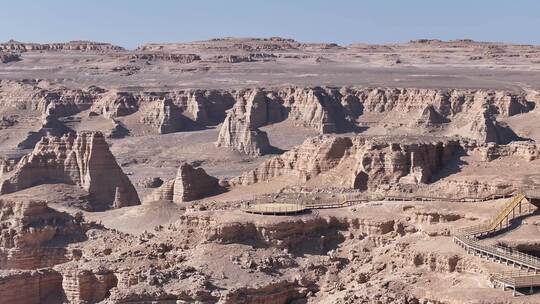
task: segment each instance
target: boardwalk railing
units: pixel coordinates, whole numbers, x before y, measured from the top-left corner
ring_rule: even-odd
[[[496,245],[492,245],[482,244],[478,238],[480,236],[488,236],[493,233],[502,230],[504,225],[510,227],[510,221],[519,216],[532,213],[530,206],[525,210],[522,208],[525,203],[531,204],[531,199],[526,197],[526,194],[518,193],[487,223],[473,226],[458,230],[454,237],[454,242],[461,246],[470,254],[476,255],[502,263],[510,264],[516,267],[525,268],[527,271],[510,272],[491,274],[490,279],[494,286],[500,285],[513,288],[515,294],[516,288],[529,287],[540,286],[540,258],[509,248]]]

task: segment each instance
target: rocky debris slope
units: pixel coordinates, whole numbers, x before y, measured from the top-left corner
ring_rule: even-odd
[[[218,193],[221,189],[218,179],[209,175],[201,168],[193,168],[189,163],[182,163],[179,168],[175,179],[165,182],[151,194],[150,201],[170,201],[176,203],[186,202],[199,199]]]
[[[77,185],[88,191],[95,203],[95,209],[114,207],[118,208],[126,206],[136,205],[140,203],[137,193],[129,179],[123,172],[110,151],[102,133],[98,132],[92,133],[83,132],[79,134],[71,134],[61,137],[45,137],[36,146],[33,152],[23,157],[12,172],[5,175],[0,188],[1,194],[14,192],[40,184],[49,183],[63,183]]]
[[[238,184],[247,185],[267,181],[279,177],[292,178],[298,182],[305,182],[319,176],[334,186],[341,186],[363,190],[372,190],[384,184],[397,183],[413,184],[428,183],[437,171],[447,164],[453,155],[460,147],[458,140],[446,139],[421,140],[417,141],[411,140],[405,142],[396,138],[372,138],[359,136],[350,137],[320,136],[307,139],[304,143],[281,155],[267,160],[258,168],[232,180],[230,184]]]

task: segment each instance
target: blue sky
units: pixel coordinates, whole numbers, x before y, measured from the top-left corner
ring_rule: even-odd
[[[308,42],[336,42],[342,44],[357,42],[381,43],[390,42],[404,42],[411,39],[426,38],[452,39],[469,38],[477,40],[535,44],[540,44],[540,1],[536,0],[336,0],[329,1],[315,0],[195,0],[191,1],[151,0],[0,0],[0,41],[11,39],[36,42],[56,42],[80,39],[110,42],[130,48],[148,42],[162,42],[189,41],[228,36],[257,37],[282,36]]]

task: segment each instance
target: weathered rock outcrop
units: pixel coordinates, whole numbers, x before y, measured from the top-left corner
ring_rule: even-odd
[[[487,112],[481,112],[475,115],[471,122],[467,124],[463,133],[468,137],[486,143],[493,143],[506,144],[516,140],[520,140],[520,138],[508,127],[500,123],[486,111]]]
[[[478,148],[482,156],[483,160],[488,161],[492,161],[501,157],[514,156],[524,159],[528,161],[532,161],[540,158],[540,147],[532,142],[513,142],[507,145],[499,145],[490,143],[484,146]]]
[[[113,272],[101,269],[92,270],[82,269],[63,269],[61,271],[63,276],[62,281],[62,286],[65,297],[69,303],[79,304],[90,303],[96,303],[106,298],[109,294],[109,290],[117,285],[117,280]]]
[[[158,61],[168,61],[183,64],[188,64],[197,61],[201,60],[200,56],[195,54],[182,54],[174,53],[154,52],[152,53],[148,52],[143,53],[137,53],[129,55],[129,58],[132,60]]]
[[[106,134],[108,138],[113,138],[117,139],[118,138],[122,138],[128,135],[129,135],[130,131],[124,125],[124,124],[114,119],[112,119],[113,126]]]
[[[56,271],[48,269],[39,269],[41,270],[23,271],[18,271],[8,272],[0,274],[0,298],[3,303],[22,304],[35,304],[46,303],[50,300],[57,300],[62,299],[62,276]]]
[[[18,148],[25,149],[33,149],[35,146],[43,137],[52,136],[60,137],[66,134],[75,132],[69,128],[65,126],[65,124],[58,120],[55,116],[48,115],[43,118],[42,126],[38,130],[29,132],[27,137],[22,141],[18,144]]]
[[[391,133],[400,134],[403,125],[439,132],[441,135],[458,134],[484,142],[506,143],[520,139],[511,129],[497,121],[497,116],[506,117],[529,111],[535,107],[526,94],[484,90],[455,90],[380,88],[375,89],[367,88],[326,88],[316,87],[310,88],[284,87],[271,90],[260,89],[246,90],[237,94],[237,103],[226,118],[218,139],[218,146],[228,147],[244,153],[258,155],[263,154],[267,137],[258,130],[260,127],[287,119],[298,125],[317,130],[322,134],[329,133],[341,133],[359,130],[360,126],[356,121],[366,115],[370,117],[368,126],[382,126]]]
[[[265,125],[285,119],[284,118],[284,113],[280,104],[269,98],[262,91],[256,90],[243,96],[229,112],[221,128],[216,145],[219,147],[225,147],[250,155],[261,155],[271,151],[271,147],[266,132],[259,130],[258,128]]]
[[[206,90],[202,89],[161,91],[105,89],[94,87],[83,89],[70,89],[52,85],[43,81],[18,81],[2,80],[0,84],[0,105],[6,108],[29,109],[59,117],[72,115],[88,109],[110,118],[121,117],[140,112],[141,121],[156,128],[157,132],[163,133],[190,130],[219,124],[225,121],[218,144],[244,152],[260,154],[265,152],[251,151],[251,146],[266,145],[264,132],[259,131],[260,127],[282,121],[286,119],[297,125],[317,130],[322,134],[351,132],[366,128],[382,128],[390,134],[401,134],[408,132],[414,134],[418,131],[443,135],[457,134],[482,141],[504,143],[519,139],[510,129],[502,124],[498,119],[530,111],[534,107],[536,95],[528,93],[504,91],[464,89],[447,89],[320,87],[286,87],[231,90]]]
[[[320,176],[334,186],[339,185],[364,190],[375,189],[382,184],[397,183],[428,183],[433,175],[450,160],[454,152],[460,148],[459,141],[447,139],[434,139],[430,141],[416,141],[404,142],[400,140],[390,138],[344,137],[321,136],[306,140],[302,145],[296,147],[282,155],[267,160],[258,168],[232,180],[231,184],[250,184],[270,180],[276,177],[285,176],[304,182]]]
[[[63,183],[77,185],[85,189],[96,203],[96,208],[109,207],[121,207],[135,205],[140,203],[137,193],[129,179],[123,172],[110,151],[102,133],[101,132],[90,133],[70,134],[63,137],[45,137],[36,146],[33,152],[23,157],[12,172],[5,176],[0,187],[0,193],[10,193],[44,183]]]
[[[70,241],[81,241],[84,237],[83,230],[77,220],[65,213],[61,213],[49,208],[45,202],[39,201],[17,201],[2,199],[0,203],[0,269],[35,269],[63,263],[68,260],[68,253],[63,247],[52,247],[44,246],[56,240],[64,244]]]
[[[21,60],[20,55],[15,53],[10,53],[0,52],[0,63],[5,63],[16,62]]]
[[[143,117],[141,118],[141,122],[152,126],[158,130],[159,134],[164,134],[176,132],[182,130],[184,126],[183,120],[185,119],[182,115],[182,111],[169,99],[153,102],[151,108],[146,110]]]
[[[70,89],[62,87],[50,87],[48,83],[42,81],[26,80],[20,81],[4,80],[0,80],[0,106],[4,109],[29,110],[37,111],[42,114],[57,117],[69,116],[90,108],[98,92],[95,91],[95,87],[91,87],[85,90],[75,89]]]
[[[109,118],[114,118],[128,115],[134,113],[138,110],[139,104],[135,97],[130,93],[124,92],[112,91],[103,95],[103,97],[94,103],[92,107],[92,110],[103,115],[104,117]]]
[[[150,200],[153,201],[158,201],[163,200],[178,203],[200,199],[217,193],[221,190],[218,179],[209,175],[201,168],[193,168],[189,163],[182,163],[179,168],[175,179],[164,183],[151,195]]]

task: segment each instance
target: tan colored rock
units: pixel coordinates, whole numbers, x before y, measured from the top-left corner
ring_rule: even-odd
[[[66,299],[71,303],[77,304],[92,303],[96,303],[106,298],[109,294],[109,290],[117,285],[117,280],[115,276],[112,272],[100,269],[94,270],[64,269],[66,270],[62,270],[62,286]]]
[[[201,60],[200,56],[193,54],[179,54],[175,53],[153,52],[140,52],[142,53],[137,53],[129,55],[129,58],[133,60],[157,61],[168,61],[176,63],[184,64],[188,64],[197,61]]]
[[[536,143],[530,142],[513,142],[507,145],[499,145],[491,143],[478,148],[482,156],[483,160],[488,161],[492,161],[501,157],[516,156],[520,158],[524,159],[528,161],[532,161],[540,158],[540,149]]]
[[[445,139],[429,141],[417,141],[404,142],[389,138],[380,138],[320,136],[308,139],[301,145],[296,147],[282,155],[274,157],[266,161],[258,168],[232,180],[231,184],[240,184],[247,185],[270,180],[281,176],[304,182],[321,175],[322,183],[328,182],[328,185],[355,188],[362,190],[375,189],[381,185],[395,183],[428,183],[436,171],[445,165],[459,146],[459,141]]]
[[[44,183],[63,183],[77,185],[89,192],[98,209],[105,207],[122,207],[140,204],[137,193],[129,179],[123,172],[110,151],[102,133],[101,132],[70,134],[63,137],[45,137],[36,146],[33,152],[23,157],[12,172],[4,178],[0,187],[0,193],[10,193]]]
[[[109,118],[114,118],[128,115],[136,112],[139,108],[139,104],[136,98],[130,93],[126,92],[114,91],[110,91],[105,94],[98,100],[92,105],[92,110],[103,115],[104,117]]]
[[[56,271],[48,269],[41,269],[30,271],[18,271],[8,272],[0,274],[0,298],[2,303],[19,304],[38,304],[45,303],[50,299],[62,299],[62,276]]]
[[[63,263],[69,259],[67,249],[44,246],[50,242],[62,239],[65,244],[66,239],[79,240],[84,238],[83,230],[77,221],[67,214],[56,211],[48,207],[44,201],[18,201],[3,199],[0,203],[0,269],[35,269]]]
[[[151,201],[170,201],[176,203],[186,202],[199,199],[218,193],[221,189],[218,179],[209,175],[201,168],[193,168],[189,163],[182,163],[179,168],[175,179],[166,182],[157,189],[152,194],[150,198]]]
[[[145,111],[144,115],[141,119],[142,123],[150,125],[157,129],[159,134],[165,134],[180,131],[183,129],[183,122],[182,124],[184,118],[181,113],[182,111],[169,99],[165,99],[159,101],[153,102],[152,106]]]
[[[280,105],[266,97],[265,92],[256,89],[255,91],[246,93],[247,97],[241,98],[229,112],[220,130],[216,144],[219,147],[225,147],[249,155],[262,155],[267,153],[272,150],[266,132],[259,130],[258,128],[265,125],[282,120],[283,116]]]
[[[58,117],[68,116],[90,108],[96,97],[100,94],[99,90],[95,91],[95,87],[91,87],[87,89],[71,89],[60,86],[51,86],[47,81],[29,80],[18,81],[10,80],[0,80],[0,106],[4,109],[12,109],[19,110],[26,109],[36,111],[43,115]]]

